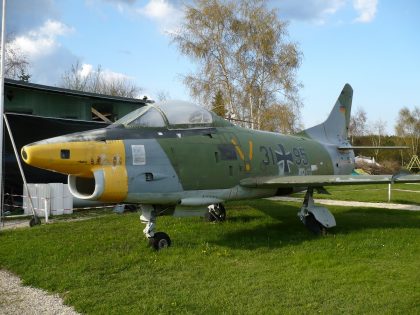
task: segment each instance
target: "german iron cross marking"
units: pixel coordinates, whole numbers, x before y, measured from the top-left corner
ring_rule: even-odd
[[[285,150],[284,146],[280,144],[278,144],[278,145],[280,149],[279,151],[275,151],[278,165],[283,167],[283,173],[289,173],[290,171],[289,165],[292,165],[293,163],[293,157],[291,153],[289,152],[286,153]]]

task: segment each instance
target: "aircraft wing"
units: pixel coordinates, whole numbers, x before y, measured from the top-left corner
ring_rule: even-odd
[[[305,176],[278,176],[254,177],[246,178],[240,181],[241,186],[253,188],[271,188],[294,187],[315,187],[339,185],[351,185],[374,184],[405,183],[420,182],[420,175],[309,175]]]

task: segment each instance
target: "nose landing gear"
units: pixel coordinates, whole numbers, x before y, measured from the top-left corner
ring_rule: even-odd
[[[169,236],[169,235],[164,232],[156,232],[152,238],[149,238],[149,245],[153,247],[154,249],[159,250],[166,248],[170,246],[171,246],[171,240]]]
[[[155,232],[156,224],[156,217],[157,217],[155,208],[151,205],[141,205],[141,209],[142,213],[140,219],[142,223],[146,224],[146,226],[143,231],[143,232],[149,241],[149,245],[156,250],[160,250],[171,246],[171,240],[168,234],[164,232]]]

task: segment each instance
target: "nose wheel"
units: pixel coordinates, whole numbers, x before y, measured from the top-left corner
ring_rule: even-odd
[[[147,224],[143,231],[144,235],[148,238],[150,246],[156,250],[160,250],[171,246],[171,240],[168,234],[164,232],[155,232],[156,226],[156,217],[157,217],[155,208],[151,205],[141,205],[141,209],[142,213],[140,217],[142,223]]]
[[[155,249],[156,250],[160,250],[168,247],[171,246],[171,240],[169,236],[169,235],[164,232],[156,232],[153,237],[149,238],[149,245]]]

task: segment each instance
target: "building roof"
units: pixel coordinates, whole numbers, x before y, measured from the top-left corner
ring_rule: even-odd
[[[6,78],[5,81],[5,86],[13,87],[31,90],[42,91],[49,93],[56,94],[94,99],[99,100],[105,100],[115,102],[120,102],[144,105],[151,102],[150,100],[139,99],[114,96],[99,94],[87,92],[68,89],[57,87],[30,83],[22,81],[14,80]]]

